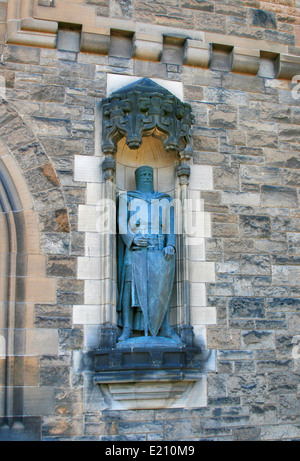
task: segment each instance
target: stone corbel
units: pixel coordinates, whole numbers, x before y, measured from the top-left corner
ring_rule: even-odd
[[[184,53],[183,62],[185,65],[198,67],[209,68],[211,59],[211,44],[197,40],[193,40],[187,39],[185,43],[184,49]]]
[[[81,34],[81,45],[80,52],[94,53],[104,55],[108,55],[110,46],[110,28],[101,28],[87,27],[83,26]]]
[[[283,55],[282,54],[278,57],[277,64],[277,68],[275,77],[280,79],[284,79],[291,80],[294,76],[299,75],[300,75],[300,64],[299,57],[295,56]]]
[[[137,33],[135,33],[133,39],[133,58],[148,61],[154,61],[159,62],[161,58],[163,51],[163,35],[152,35]]]
[[[231,70],[238,73],[247,74],[257,75],[259,69],[260,63],[260,54],[259,50],[253,49],[247,49],[238,47],[234,47],[231,53]]]

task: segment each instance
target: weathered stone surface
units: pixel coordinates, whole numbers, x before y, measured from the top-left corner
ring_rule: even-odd
[[[36,47],[35,49],[34,47],[30,48],[21,46],[7,45],[4,50],[5,61],[18,63],[39,64],[40,56],[40,49]]]
[[[262,206],[273,206],[294,207],[294,208],[298,207],[298,198],[296,189],[288,187],[266,186],[262,186]]]
[[[239,217],[240,223],[240,228],[243,236],[245,237],[262,238],[266,238],[270,236],[271,230],[271,222],[269,216],[264,216],[242,215]]]
[[[260,394],[265,392],[267,384],[266,379],[264,374],[251,374],[246,373],[238,375],[238,374],[228,376],[228,382],[231,389],[231,395],[239,395],[243,396],[255,395]]]
[[[77,437],[83,435],[82,426],[82,417],[79,415],[59,415],[57,416],[48,416],[43,418],[42,429],[42,436],[45,437]]]
[[[23,8],[8,8],[9,20],[6,34],[6,2],[0,2],[0,35],[2,59],[0,86],[2,101],[0,105],[0,161],[7,167],[12,157],[16,162],[9,182],[1,166],[1,180],[11,203],[31,194],[33,201],[19,213],[0,213],[1,236],[6,228],[2,222],[17,223],[17,248],[23,248],[17,260],[15,320],[14,407],[24,421],[25,431],[8,430],[10,440],[27,439],[95,441],[224,440],[299,440],[299,378],[300,276],[299,139],[300,105],[298,81],[292,80],[299,67],[300,32],[297,14],[299,0],[231,2],[208,0],[171,0],[146,2],[142,0],[70,0],[67,6],[62,2],[38,1],[35,7],[35,19],[14,17],[15,13],[30,16],[29,2],[18,2]],[[99,280],[99,256],[111,257],[110,247],[94,232],[86,233],[89,223],[81,212],[88,204],[93,214],[101,196],[95,185],[101,183],[101,101],[106,95],[112,73],[122,86],[125,76],[161,79],[168,86],[174,83],[181,88],[184,102],[190,102],[195,116],[193,131],[194,154],[190,162],[192,174],[188,194],[199,199],[206,215],[206,237],[201,240],[201,248],[189,247],[192,287],[190,320],[198,323],[194,330],[197,342],[217,351],[217,373],[209,372],[202,390],[204,406],[190,410],[170,408],[110,411],[107,397],[92,383],[88,350],[98,348],[101,323],[115,317],[116,290],[113,284],[113,298],[102,293],[108,279]],[[170,153],[162,159],[159,149],[146,153],[153,163],[166,162],[168,171],[157,175],[172,190],[173,180],[169,168],[174,159]],[[130,165],[117,164],[117,178],[123,168],[126,181],[144,152],[130,155]],[[58,20],[58,49],[43,47],[54,42]],[[1,274],[8,272],[2,258],[7,250],[0,251]],[[107,258],[101,270],[109,277]],[[174,323],[181,320],[171,307]],[[0,346],[7,332],[2,329],[0,335]],[[73,24],[74,30],[66,29],[64,23]],[[77,276],[82,273],[88,278],[80,281]],[[108,305],[98,305],[104,298]],[[81,42],[78,25],[82,25]],[[8,417],[9,427],[15,421]],[[24,218],[27,226],[19,226]],[[171,301],[176,304],[176,292]],[[0,429],[0,439],[6,429]]]
[[[254,297],[235,297],[230,300],[229,308],[230,312],[230,316],[234,318],[239,317],[260,318],[264,317],[265,303],[264,298]]]

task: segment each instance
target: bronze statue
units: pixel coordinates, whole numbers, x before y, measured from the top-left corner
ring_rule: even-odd
[[[118,202],[118,228],[119,296],[119,306],[120,320],[119,324],[124,328],[119,340],[119,344],[132,337],[134,331],[144,332],[144,336],[159,336],[180,342],[180,338],[170,326],[169,319],[171,294],[174,281],[175,265],[176,239],[174,227],[174,211],[171,197],[167,194],[154,191],[153,184],[153,169],[148,166],[142,166],[135,171],[136,184],[136,190],[120,194]]]

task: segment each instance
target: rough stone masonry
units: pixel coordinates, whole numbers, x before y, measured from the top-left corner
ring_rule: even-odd
[[[9,0],[0,2],[0,49],[1,53],[0,148],[0,440],[193,441],[300,440],[299,380],[300,376],[300,154],[299,134],[300,112],[300,0],[263,1],[171,0],[84,0],[68,1]],[[197,341],[216,353],[216,370],[207,372],[201,391],[201,406],[176,408],[165,407],[115,410],[94,384],[87,363],[90,352],[99,346],[100,326],[113,319],[116,292],[110,259],[112,244],[97,234],[94,220],[97,204],[105,185],[101,172],[101,104],[112,82],[124,87],[128,78],[158,79],[191,105],[195,120],[192,131],[193,147],[189,193],[201,199],[204,231],[189,260],[190,282],[190,314]],[[126,163],[124,149],[117,159],[117,179],[125,185],[133,163]],[[159,178],[168,190],[172,178],[166,162]]]

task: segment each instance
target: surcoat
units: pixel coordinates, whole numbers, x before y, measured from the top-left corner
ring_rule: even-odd
[[[176,250],[176,238],[174,226],[174,211],[171,198],[167,193],[155,192],[146,194],[137,190],[120,194],[118,198],[118,273],[119,295],[118,310],[119,314],[119,325],[122,326],[122,314],[123,295],[125,283],[131,283],[131,303],[130,307],[135,308],[134,329],[143,330],[145,326],[145,309],[155,309],[161,316],[156,321],[157,325],[151,329],[156,331],[167,308],[170,300],[175,270],[175,257],[173,256],[170,261],[165,261],[163,249],[167,246],[173,246]],[[134,245],[133,240],[138,235],[147,236],[149,243],[146,249]],[[148,296],[147,307],[143,307],[142,294],[143,288],[142,278],[147,285]],[[140,264],[139,275],[137,271],[137,266],[143,257],[148,260],[148,270]]]

